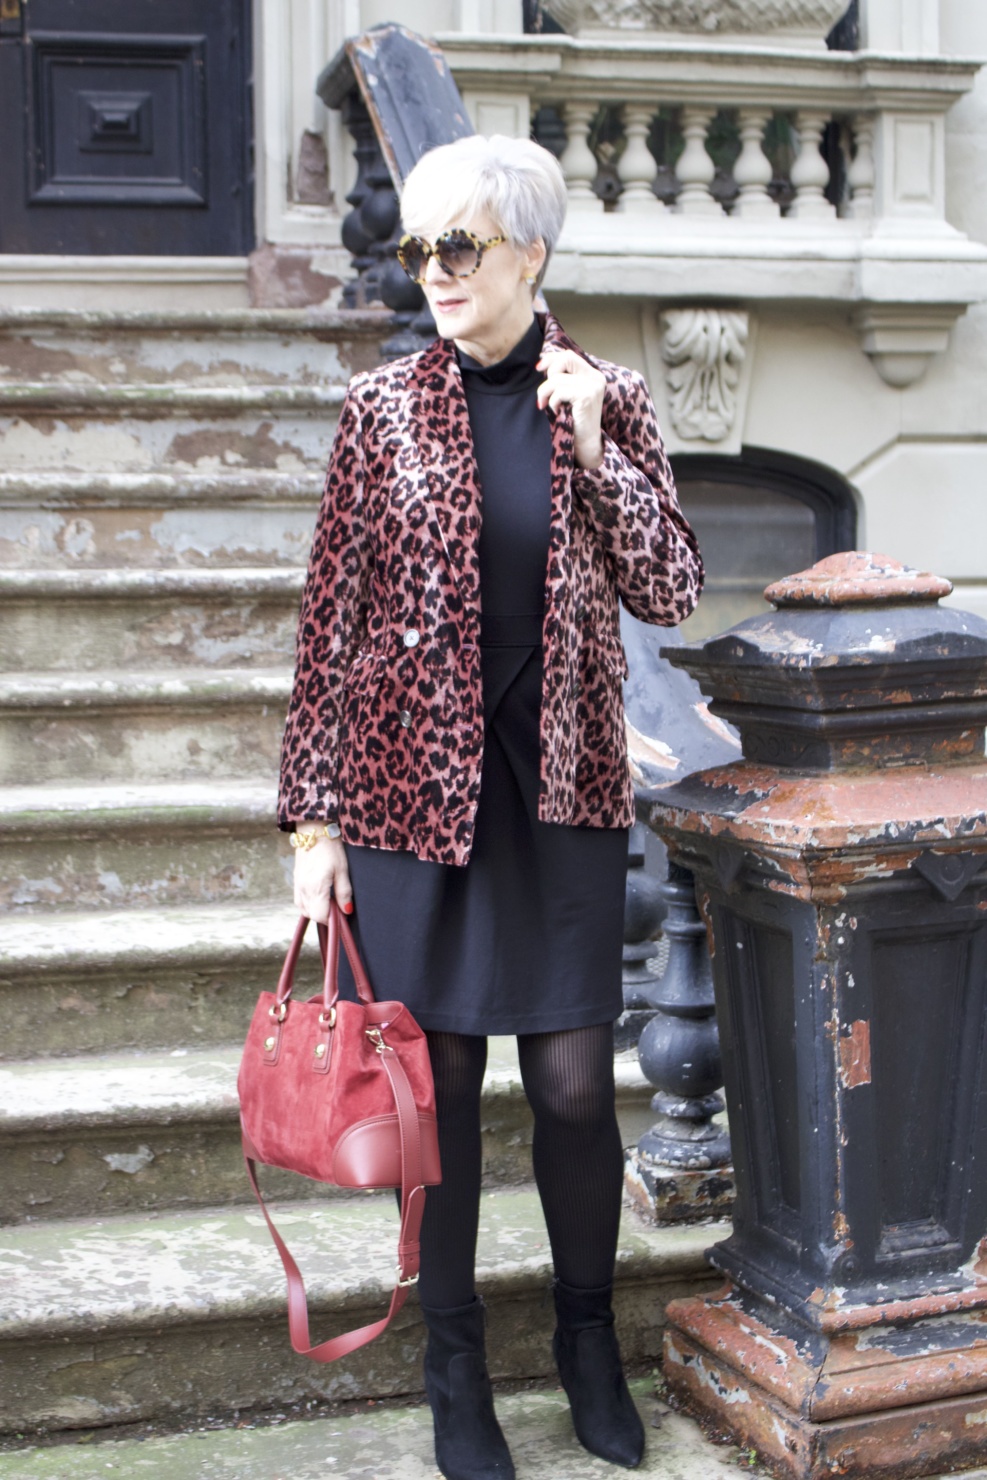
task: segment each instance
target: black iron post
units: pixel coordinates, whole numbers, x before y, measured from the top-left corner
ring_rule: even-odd
[[[657,982],[653,978],[645,997],[653,1010],[639,1040],[638,1054],[643,1074],[658,1090],[651,1103],[658,1119],[628,1158],[624,1183],[638,1208],[655,1222],[688,1221],[730,1214],[734,1191],[729,1134],[721,1116],[725,1106],[719,1091],[723,1078],[706,928],[697,911],[693,874],[672,860],[666,881],[658,886],[667,906],[662,931],[668,942],[667,965]]]
[[[639,1056],[643,1071],[658,1092],[652,1104],[660,1120],[628,1158],[624,1185],[638,1209],[652,1221],[684,1221],[729,1213],[732,1196],[728,1138],[723,1124],[712,1119],[723,1107],[715,1092],[722,1084],[704,926],[698,925],[688,873],[682,870],[662,881],[669,869],[663,846],[652,831],[645,839],[640,825],[632,831],[624,951],[624,1011],[616,1027],[618,1048],[642,1045]],[[621,628],[630,674],[624,688],[630,758],[639,822],[648,822],[655,799],[691,770],[735,758],[740,745],[730,728],[709,714],[698,684],[670,662],[661,645],[682,645],[675,629],[655,629],[622,612]],[[655,942],[656,927],[662,922],[663,941]],[[683,1142],[692,1142],[692,1152],[684,1151]]]
[[[791,1480],[897,1480],[982,1464],[987,1458],[987,945],[987,621],[937,604],[950,583],[879,557],[850,551],[767,588],[775,609],[703,644],[668,652],[670,661],[688,668],[712,697],[711,711],[739,727],[745,759],[691,776],[663,792],[652,814],[674,860],[692,870],[714,947],[712,962],[736,1182],[733,1234],[708,1252],[729,1283],[717,1295],[669,1304],[664,1377],[686,1404]]]

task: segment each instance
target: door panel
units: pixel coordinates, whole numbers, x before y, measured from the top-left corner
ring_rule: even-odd
[[[240,255],[252,247],[252,173],[250,161],[250,61],[249,0],[58,0],[4,1],[5,17],[0,36],[0,125],[8,145],[0,155],[0,251],[30,253]]]

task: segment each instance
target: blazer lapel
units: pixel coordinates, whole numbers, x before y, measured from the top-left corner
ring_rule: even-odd
[[[567,629],[565,614],[566,597],[571,588],[571,523],[572,477],[574,462],[574,439],[571,406],[564,404],[552,415],[551,500],[549,555],[546,582],[546,611],[544,629],[546,656],[560,644],[564,646],[564,634]],[[544,345],[546,349],[577,349],[550,313],[544,319]]]
[[[481,513],[479,481],[462,379],[452,343],[438,338],[413,363],[408,378],[412,432],[423,461],[428,490],[448,559],[466,606],[479,606],[479,566],[478,547]]]
[[[479,610],[479,537],[482,514],[480,487],[462,377],[451,341],[438,338],[412,362],[407,383],[412,434],[422,458],[430,498],[448,559],[465,604]],[[571,410],[566,404],[552,417],[551,516],[548,577],[549,607],[557,606],[567,579],[574,441]],[[551,314],[543,315],[545,348],[579,350]]]

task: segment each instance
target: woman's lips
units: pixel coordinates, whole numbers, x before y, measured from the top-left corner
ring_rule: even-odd
[[[451,312],[462,306],[467,301],[464,299],[450,299],[448,300],[435,300],[433,307],[436,312],[443,313]]]

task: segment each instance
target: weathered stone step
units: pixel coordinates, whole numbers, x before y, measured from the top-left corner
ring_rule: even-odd
[[[258,1423],[248,1415],[227,1429],[205,1428],[188,1433],[107,1439],[103,1442],[33,1448],[0,1455],[0,1480],[89,1480],[133,1476],[143,1480],[268,1480],[275,1476],[291,1476],[291,1480],[324,1480],[333,1475],[349,1480],[436,1480],[432,1418],[427,1405],[384,1404],[362,1412],[291,1422]],[[604,1480],[618,1472],[583,1449],[575,1439],[567,1399],[551,1377],[541,1390],[496,1394],[496,1408],[516,1466],[518,1480]],[[751,1480],[768,1475],[749,1452],[708,1439],[698,1424],[657,1398],[654,1376],[632,1378],[629,1384],[645,1426],[646,1454],[635,1475],[647,1480],[738,1480],[741,1472]],[[987,1480],[987,1469],[964,1474],[964,1480]]]
[[[59,468],[97,473],[111,465],[117,471],[147,472],[157,469],[179,472],[216,467],[273,468],[286,472],[319,468],[324,465],[344,390],[340,385],[321,388],[256,388],[164,388],[158,394],[142,388],[103,388],[86,395],[81,389],[63,402],[55,389],[41,388],[20,400],[11,390],[5,410],[0,394],[0,461],[9,472],[57,472]]]
[[[287,888],[281,901],[191,907],[13,916],[4,919],[0,955],[0,999],[5,1027],[0,1039],[0,1061],[45,1056],[212,1045],[242,1041],[258,992],[274,988],[297,918]],[[298,971],[298,990],[317,991],[321,979],[315,942],[308,942]]]
[[[249,385],[321,386],[344,383],[354,371],[379,363],[379,341],[386,333],[392,316],[385,311],[223,310],[208,312],[172,312],[55,311],[9,308],[0,310],[0,386],[34,385],[73,388],[135,384],[166,387],[177,383],[222,387]]]
[[[31,1060],[0,1066],[0,1223],[119,1214],[250,1202],[252,1197],[241,1160],[236,1080],[241,1048],[232,1047],[56,1060]],[[484,1175],[487,1186],[515,1185],[531,1181],[531,1118],[521,1083],[514,1040],[493,1039],[484,1087]],[[618,1111],[624,1143],[633,1145],[651,1124],[651,1088],[642,1076],[635,1055],[623,1055],[616,1063]],[[316,1183],[265,1168],[262,1185],[274,1196],[319,1199],[338,1194]]]
[[[0,788],[0,911],[12,913],[56,909],[112,909],[276,898],[290,889],[291,857],[287,840],[275,828],[276,788],[268,781],[213,780],[149,785],[31,786]]]
[[[58,380],[45,383],[0,383],[0,410],[29,423],[34,416],[82,416],[93,419],[121,417],[157,418],[193,415],[206,418],[228,418],[256,412],[279,415],[305,413],[321,415],[342,405],[346,387],[338,384],[286,385],[276,383],[204,385],[195,383],[109,384]]]
[[[140,668],[271,666],[292,662],[298,606],[305,571],[264,567],[170,569],[0,569],[0,621],[4,634],[4,661],[8,671]]]
[[[92,1221],[39,1223],[0,1232],[0,1284],[6,1292],[0,1316],[0,1424],[5,1432],[21,1433],[179,1416],[186,1419],[313,1398],[383,1397],[420,1389],[421,1323],[412,1301],[384,1337],[346,1360],[324,1366],[292,1354],[287,1337],[283,1272],[258,1209],[234,1209]],[[393,1197],[385,1193],[352,1201],[282,1205],[277,1215],[306,1278],[316,1339],[364,1322],[383,1312],[393,1279],[397,1218]],[[489,1307],[489,1359],[495,1379],[545,1377],[554,1371],[550,1352],[549,1253],[540,1209],[534,1192],[498,1189],[483,1198],[477,1280]],[[631,1363],[659,1352],[664,1306],[674,1297],[708,1287],[711,1278],[702,1250],[728,1230],[724,1224],[654,1230],[624,1213],[614,1297],[625,1355]]]
[[[0,785],[71,781],[163,781],[209,777],[270,777],[275,775],[291,683],[290,665],[280,669],[210,669],[178,668],[172,671],[110,670],[79,674],[19,673],[0,675]]]
[[[240,470],[226,467],[219,456],[203,455],[202,465],[175,471],[141,468],[127,471],[40,469],[0,472],[0,559],[7,568],[48,569],[52,567],[198,567],[275,565],[305,566],[333,432],[332,422],[322,429],[320,451],[311,467],[290,456],[283,471],[277,467],[279,452],[273,440],[267,450],[271,465]]]

